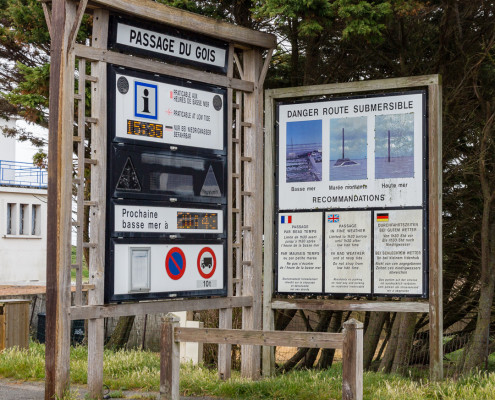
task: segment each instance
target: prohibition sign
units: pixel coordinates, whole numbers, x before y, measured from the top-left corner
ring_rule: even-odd
[[[165,263],[166,272],[171,279],[176,280],[180,279],[184,274],[186,267],[186,259],[183,251],[179,247],[175,247],[170,249],[166,256]]]
[[[216,269],[216,258],[215,254],[212,249],[208,247],[204,247],[200,252],[197,259],[197,264],[198,270],[200,274],[204,279],[208,279],[212,277]]]

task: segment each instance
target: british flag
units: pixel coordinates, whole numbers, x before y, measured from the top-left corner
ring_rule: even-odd
[[[334,223],[339,222],[339,215],[337,214],[328,214],[327,219],[328,222],[330,223]]]

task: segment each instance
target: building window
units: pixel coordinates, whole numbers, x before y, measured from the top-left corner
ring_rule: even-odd
[[[16,233],[15,230],[15,222],[16,204],[14,203],[8,203],[7,206],[7,234],[12,235]]]
[[[19,217],[19,235],[23,235],[28,234],[28,205],[26,204],[20,204]]]
[[[31,229],[31,234],[33,235],[40,236],[41,234],[41,205],[32,204],[32,208]]]
[[[150,248],[144,248],[130,248],[130,291],[150,291]]]

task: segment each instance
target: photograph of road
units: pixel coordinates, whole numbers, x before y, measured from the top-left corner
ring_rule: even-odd
[[[405,114],[377,115],[375,118],[375,175],[376,179],[399,178],[414,177],[414,113],[409,113]]]
[[[303,121],[287,122],[286,162],[286,182],[301,182],[322,181],[322,120],[311,120],[309,121]]]
[[[332,119],[330,122],[330,181],[351,180],[356,180],[367,179],[367,117],[356,117],[354,118],[344,118]]]

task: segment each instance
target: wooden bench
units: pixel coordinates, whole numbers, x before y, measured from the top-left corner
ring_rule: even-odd
[[[311,332],[242,330],[199,328],[187,328],[179,327],[179,319],[170,313],[163,319],[161,335],[160,395],[161,400],[179,400],[179,375],[180,363],[179,342],[186,342],[270,346],[276,346],[283,342],[285,346],[293,347],[342,349],[343,359],[343,373],[342,400],[362,400],[363,396],[363,324],[353,319],[344,323],[343,333]]]

